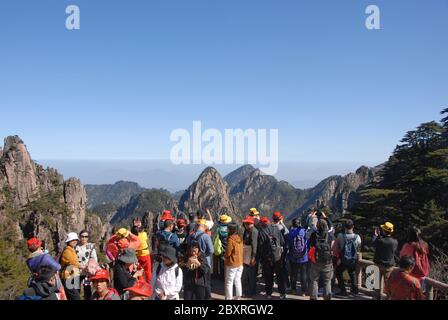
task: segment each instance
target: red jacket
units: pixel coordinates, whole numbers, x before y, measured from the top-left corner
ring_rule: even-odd
[[[395,270],[391,275],[386,283],[385,288],[385,293],[389,296],[391,300],[424,300],[425,298],[418,279],[405,272],[401,270]]]

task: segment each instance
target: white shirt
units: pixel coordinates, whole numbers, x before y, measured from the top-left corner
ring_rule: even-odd
[[[82,246],[78,245],[75,249],[76,252],[78,257],[79,262],[83,267],[87,266],[88,263],[90,259],[93,259],[98,262],[97,251],[96,253],[95,245],[91,243],[87,243],[86,245]]]
[[[168,269],[163,263],[159,274],[156,279],[155,284],[155,291],[157,294],[162,293],[167,297],[167,300],[180,300],[179,294],[182,288],[183,284],[183,273],[181,268],[176,264],[169,268]],[[176,279],[176,268],[178,268],[178,275]]]
[[[206,225],[208,229],[209,230],[211,231],[212,230],[214,226],[214,222],[211,220],[206,220]]]

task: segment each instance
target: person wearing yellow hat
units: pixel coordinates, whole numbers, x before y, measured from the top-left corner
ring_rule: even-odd
[[[187,248],[194,246],[198,246],[200,250],[203,254],[205,258],[205,260],[209,267],[211,267],[211,259],[214,253],[214,249],[213,242],[211,238],[207,233],[207,220],[203,219],[199,219],[197,222],[197,228],[195,232],[188,236],[187,240]],[[211,281],[209,273],[207,276],[207,288],[206,298],[209,299],[211,298],[211,289],[210,285]]]
[[[399,255],[397,251],[398,247],[398,241],[392,237],[393,232],[394,234],[395,229],[394,225],[390,222],[386,222],[378,228],[376,228],[372,241],[375,249],[374,262],[378,267],[382,276],[383,276],[384,281],[387,281],[395,266],[395,257]]]
[[[216,231],[216,235],[214,243],[214,251],[215,255],[214,264],[216,266],[214,269],[214,275],[220,279],[224,280],[225,271],[224,264],[224,254],[227,250],[228,228],[228,224],[232,222],[232,218],[225,214],[221,215],[219,220],[219,224]]]
[[[262,228],[261,224],[260,223],[260,212],[255,208],[251,208],[249,211],[249,216],[254,218],[254,226],[258,229],[256,230],[261,230]]]
[[[125,249],[129,248],[130,249],[134,249],[136,252],[141,246],[141,241],[139,237],[133,234],[125,228],[120,228],[108,241],[106,247],[106,255],[111,261],[115,261],[120,253]],[[125,248],[119,246],[120,240],[122,240],[121,243],[123,243],[123,240],[127,240],[130,244]]]

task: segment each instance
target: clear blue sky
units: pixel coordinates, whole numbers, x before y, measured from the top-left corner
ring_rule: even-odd
[[[279,128],[280,161],[357,161],[380,162],[386,160],[402,136],[422,122],[438,119],[440,110],[448,104],[448,1],[440,0],[349,1],[249,0],[154,0],[129,1],[70,0],[37,1],[1,0],[0,8],[0,138],[16,133],[24,139],[35,159],[167,159],[172,145],[168,138],[174,128],[191,128],[192,120],[201,120],[206,128]],[[370,31],[365,28],[365,9],[370,3],[380,6],[382,31]],[[65,30],[65,7],[76,3],[81,9],[81,31]]]

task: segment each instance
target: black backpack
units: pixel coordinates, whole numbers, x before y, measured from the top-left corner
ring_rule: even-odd
[[[274,263],[280,261],[282,257],[283,253],[283,247],[281,244],[280,239],[277,238],[274,234],[274,233],[272,229],[270,230],[266,230],[266,235],[268,239],[268,250],[270,258],[272,259]]]
[[[192,234],[188,240],[187,238],[187,252],[189,251],[191,247],[200,247],[199,243],[200,244],[199,240],[206,234],[205,232],[198,235],[196,234],[197,235]]]
[[[331,247],[328,235],[327,233],[324,237],[316,236],[316,240],[315,251],[316,262],[320,264],[328,264],[332,262],[332,256]]]

